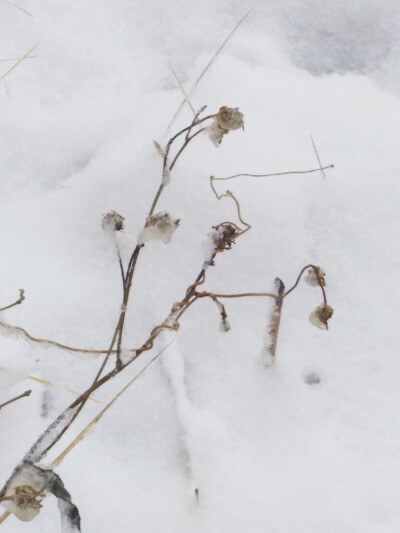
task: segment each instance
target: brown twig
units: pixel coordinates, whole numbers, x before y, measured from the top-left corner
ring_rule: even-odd
[[[89,354],[96,355],[107,354],[109,350],[105,349],[98,350],[94,349],[78,348],[67,345],[48,339],[37,338],[28,333],[24,328],[17,326],[11,325],[5,322],[0,320],[0,326],[32,342],[39,344],[46,345],[58,348],[63,350],[68,351],[75,353]],[[111,353],[115,353],[118,351],[113,349]]]
[[[21,304],[24,300],[25,298],[24,293],[24,289],[19,289],[19,293],[20,295],[18,300],[17,300],[13,303],[0,309],[0,311],[4,311],[9,309],[17,305]]]
[[[218,195],[214,187],[213,182],[216,181],[224,181],[238,178],[242,177],[261,178],[280,176],[286,175],[307,174],[322,171],[330,168],[334,168],[333,164],[327,166],[316,169],[307,170],[303,171],[291,171],[274,173],[266,174],[253,174],[243,173],[234,175],[227,177],[217,178],[219,177],[210,176],[210,185],[217,199],[221,199],[220,198],[225,195]]]
[[[325,304],[327,304],[327,299],[325,289],[319,278],[318,271],[318,267],[314,265],[310,264],[309,264],[304,267],[301,270],[293,286],[288,290],[284,293],[283,298],[284,298],[290,294],[298,285],[303,274],[307,269],[311,268],[314,270],[316,277],[318,281],[318,284],[321,290]]]
[[[0,410],[7,405],[8,405],[22,398],[30,395],[32,391],[33,390],[28,390],[23,393],[1,404],[0,405]]]

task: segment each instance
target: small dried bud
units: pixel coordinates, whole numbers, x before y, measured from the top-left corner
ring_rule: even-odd
[[[325,286],[325,274],[324,270],[320,267],[316,267],[315,269],[311,267],[312,268],[308,269],[307,273],[304,279],[309,285],[314,286]]]
[[[102,224],[102,228],[106,231],[120,231],[124,229],[124,219],[126,219],[113,210],[108,213],[103,215]]]
[[[139,234],[138,243],[143,244],[151,240],[160,240],[165,243],[168,243],[171,239],[174,232],[178,227],[180,220],[178,219],[173,219],[169,213],[165,212],[161,212],[150,216],[147,220],[146,225]]]
[[[208,133],[210,139],[217,148],[221,143],[223,136],[229,132],[240,128],[244,126],[243,115],[237,108],[230,108],[224,105],[215,116],[213,122],[206,130]]]
[[[318,307],[310,314],[309,319],[312,324],[319,328],[324,330],[328,330],[328,320],[332,317],[333,313],[333,308],[327,304],[323,304]]]
[[[226,332],[230,331],[231,327],[229,322],[227,318],[221,318],[219,329],[222,332]]]

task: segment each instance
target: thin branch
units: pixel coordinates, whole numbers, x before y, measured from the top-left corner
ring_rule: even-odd
[[[327,166],[309,170],[299,171],[290,171],[273,173],[265,174],[255,174],[243,173],[234,175],[227,177],[217,178],[219,177],[210,176],[210,185],[218,200],[220,197],[217,193],[213,185],[213,181],[222,181],[229,180],[242,177],[261,178],[280,176],[286,175],[307,174],[322,171],[330,168],[334,168],[333,164]]]
[[[0,309],[0,311],[4,311],[22,303],[23,302],[25,298],[24,293],[24,289],[19,289],[19,293],[20,295],[18,300],[17,300],[13,303]]]
[[[310,264],[309,264],[304,267],[301,270],[293,286],[288,290],[284,293],[283,298],[284,298],[290,294],[298,285],[304,272],[308,269],[311,268],[314,270],[318,283],[323,295],[324,303],[327,304],[326,292],[325,291],[324,287],[321,282],[318,275],[318,267],[314,265]]]
[[[227,298],[231,298],[254,297],[269,297],[275,299],[279,297],[273,293],[255,292],[231,294],[222,294],[205,291],[203,292],[197,294],[197,296],[201,298],[202,297],[208,297]]]
[[[7,405],[8,405],[22,398],[30,395],[32,391],[33,390],[28,390],[23,393],[1,404],[0,405],[0,410]]]
[[[205,128],[202,128],[199,130],[191,136],[190,137],[186,137],[186,139],[184,143],[179,150],[173,160],[169,167],[170,172],[171,171],[175,165],[179,157],[183,151],[192,139],[205,130]]]
[[[39,338],[34,337],[30,334],[23,328],[18,326],[14,326],[0,320],[0,326],[20,336],[26,340],[36,343],[40,344],[47,348],[50,346],[58,348],[64,350],[76,353],[99,355],[103,354],[107,354],[109,350],[103,349],[102,350],[90,349],[72,347],[52,340]],[[110,353],[115,353],[118,351],[114,350]]]
[[[171,171],[173,167],[176,163],[177,157],[175,157],[173,163],[168,167],[168,158],[169,152],[172,145],[175,140],[181,135],[186,132],[191,130],[193,127],[198,125],[211,118],[214,118],[215,115],[209,115],[199,120],[197,114],[194,119],[189,126],[186,127],[170,138],[168,142],[164,151],[163,169],[162,173],[163,177],[167,166]],[[156,194],[149,211],[148,218],[153,214],[159,199],[163,190],[165,186],[164,182],[162,181]],[[187,147],[188,142],[186,142],[184,147]],[[183,150],[180,150],[179,156],[181,154]]]

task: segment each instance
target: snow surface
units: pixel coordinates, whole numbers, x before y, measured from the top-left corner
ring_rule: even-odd
[[[271,291],[276,275],[289,287],[305,264],[321,265],[326,273],[328,301],[335,311],[327,332],[310,325],[308,314],[322,302],[319,291],[303,282],[285,301],[275,364],[267,368],[262,357],[270,301],[261,298],[224,300],[232,330],[221,334],[218,308],[204,298],[182,317],[180,330],[157,340],[155,350],[176,339],[119,400],[56,469],[81,512],[83,532],[200,533],[398,533],[400,526],[400,375],[398,309],[399,298],[399,175],[398,134],[400,122],[400,6],[393,0],[311,0],[131,1],[88,0],[81,2],[20,0],[0,3],[0,59],[20,57],[37,44],[37,48],[0,83],[0,247],[1,307],[17,299],[20,286],[27,292],[24,303],[0,314],[3,321],[26,329],[31,335],[85,348],[107,348],[123,301],[116,250],[101,228],[102,215],[113,209],[125,217],[125,231],[117,237],[124,262],[128,260],[162,177],[162,160],[152,141],[166,145],[166,128],[183,98],[169,61],[187,91],[245,11],[251,11],[190,98],[196,110],[206,103],[211,114],[226,104],[244,113],[245,131],[230,132],[216,149],[205,134],[194,139],[177,164],[156,209],[176,213],[182,222],[170,243],[145,245],[138,262],[127,319],[124,349],[140,346],[154,326],[161,323],[197,276],[204,261],[204,242],[213,225],[235,218],[234,204],[227,197],[218,202],[209,187],[209,176],[300,170],[318,167],[311,141],[311,133],[323,164],[336,164],[325,180],[319,173],[213,183],[220,194],[229,186],[240,201],[244,220],[253,226],[207,270],[205,288],[220,293]],[[0,403],[31,388],[33,394],[0,410],[0,476],[4,482],[41,433],[76,396],[68,390],[83,391],[93,380],[101,359],[83,358],[48,345],[43,351],[16,335],[0,338]],[[46,498],[40,514],[29,524],[10,516],[1,526],[2,533],[59,532],[59,515],[54,498]],[[104,404],[155,354],[153,349],[93,395]],[[91,400],[46,460],[50,463],[103,406]],[[193,115],[186,105],[170,134],[188,125]],[[28,379],[30,375],[61,385],[51,387]],[[0,62],[0,78],[16,62]]]

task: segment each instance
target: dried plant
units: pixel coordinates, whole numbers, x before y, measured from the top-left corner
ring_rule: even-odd
[[[208,236],[208,253],[197,275],[178,301],[174,302],[164,321],[154,327],[140,346],[129,350],[122,350],[125,323],[132,290],[135,270],[142,251],[148,241],[156,239],[168,244],[180,222],[169,213],[156,211],[160,197],[170,181],[171,173],[179,158],[194,138],[204,131],[209,134],[211,140],[217,147],[228,133],[243,126],[243,115],[238,109],[225,106],[215,113],[203,117],[205,106],[196,113],[191,123],[171,137],[164,149],[155,141],[156,148],[162,157],[161,181],[141,231],[127,263],[123,263],[116,239],[113,241],[117,250],[123,294],[118,320],[108,348],[95,350],[72,347],[47,339],[39,339],[29,334],[25,329],[0,321],[0,327],[14,332],[38,346],[53,346],[64,350],[104,357],[88,388],[75,399],[50,425],[30,448],[0,492],[0,500],[7,510],[0,519],[0,523],[11,513],[23,520],[31,520],[40,512],[43,498],[50,493],[57,497],[62,519],[69,531],[80,531],[80,521],[78,509],[73,503],[60,478],[51,470],[44,470],[38,465],[71,426],[93,393],[133,363],[144,353],[152,349],[155,341],[163,330],[178,331],[183,315],[199,300],[207,298],[215,304],[220,315],[220,330],[226,333],[230,328],[226,307],[221,300],[234,298],[265,297],[273,299],[273,308],[269,326],[269,340],[266,349],[272,362],[276,355],[278,335],[284,299],[293,292],[305,272],[305,279],[310,285],[320,287],[324,301],[310,316],[310,322],[325,330],[333,312],[327,301],[325,289],[325,273],[321,267],[312,264],[303,267],[292,287],[285,291],[285,284],[277,277],[275,281],[275,293],[255,292],[224,294],[204,289],[207,270],[215,265],[219,254],[228,252],[239,238],[251,229],[251,225],[243,219],[240,203],[234,194],[229,190],[219,195],[214,186],[215,181],[246,177],[266,177],[272,174],[255,175],[240,174],[223,178],[210,177],[210,185],[218,200],[228,198],[235,209],[236,219],[221,222],[213,227]],[[84,437],[116,400],[161,353],[160,351],[100,412],[51,464],[54,469]],[[102,223],[103,228],[111,237],[124,228],[124,218],[113,210],[103,216]],[[25,294],[21,289],[19,300],[1,309],[5,310],[22,303]],[[319,168],[306,171],[284,172],[275,175],[310,173],[323,170]],[[182,142],[171,156],[171,147],[178,139]],[[106,371],[106,365],[114,359],[111,370]],[[9,403],[25,395],[24,394],[5,403]]]

